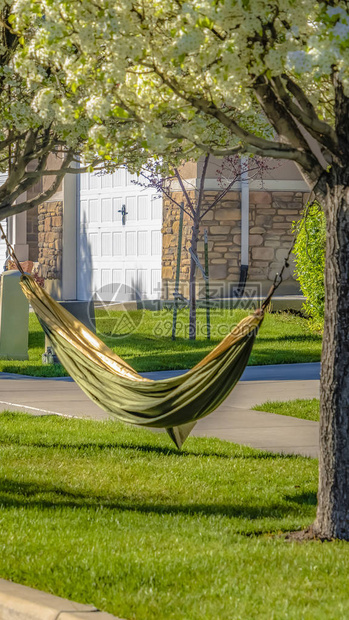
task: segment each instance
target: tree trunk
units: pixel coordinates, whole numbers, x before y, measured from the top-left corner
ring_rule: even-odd
[[[196,340],[196,263],[191,255],[190,265],[189,286],[189,340]],[[199,228],[199,221],[194,220],[192,231],[191,248],[194,254],[197,255],[197,247]]]
[[[320,406],[320,439],[319,484],[317,517],[311,531],[317,536],[326,539],[337,538],[349,540],[349,186],[349,170],[338,169],[334,164],[327,176],[326,210],[327,226],[327,237],[325,283],[325,320],[322,359]]]

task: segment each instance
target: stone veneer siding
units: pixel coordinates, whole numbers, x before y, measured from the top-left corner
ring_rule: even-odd
[[[52,280],[61,281],[62,269],[62,243],[63,221],[63,201],[53,201],[51,202],[46,202],[39,206],[38,213],[38,256],[39,268],[38,273],[46,280]]]
[[[309,192],[251,192],[250,197],[250,264],[249,275],[251,279],[273,281],[276,272],[280,269],[283,264],[284,258],[288,251],[293,240],[292,230],[294,222],[299,220],[303,209],[308,199]],[[294,266],[292,261],[285,278],[293,279]]]
[[[302,192],[288,192],[250,191],[249,277],[249,281],[270,282],[283,264],[283,260],[292,242],[292,222],[299,219],[308,195]],[[201,237],[198,244],[198,257],[204,266],[204,251],[203,233],[205,227],[208,231],[209,267],[210,279],[238,282],[240,271],[241,217],[240,192],[229,192],[215,208],[206,214],[201,227]],[[179,220],[179,209],[167,198],[164,203],[163,245],[162,278],[164,283],[173,282],[175,278]],[[183,231],[183,245],[181,263],[181,280],[188,281],[190,257],[189,252],[192,221],[185,213]],[[216,197],[216,192],[206,191],[204,204],[208,205]],[[285,277],[292,281],[293,268],[292,263]],[[173,196],[179,203],[182,199],[181,194],[177,191]],[[198,269],[198,280],[201,274]]]

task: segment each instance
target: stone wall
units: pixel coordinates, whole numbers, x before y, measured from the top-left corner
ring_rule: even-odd
[[[38,274],[45,279],[45,289],[46,287],[46,281],[50,281],[47,288],[51,290],[55,288],[59,290],[62,273],[62,244],[63,222],[63,201],[53,201],[51,202],[46,202],[39,206],[38,213],[38,259],[39,265]]]
[[[249,271],[247,280],[261,283],[264,293],[283,263],[283,259],[292,243],[292,222],[299,219],[307,194],[300,192],[286,192],[250,191]],[[209,272],[211,280],[238,282],[240,273],[241,225],[240,192],[229,192],[215,208],[207,213],[202,223],[198,248],[198,256],[202,265],[204,265],[204,243],[203,238],[204,228],[208,229]],[[165,285],[164,295],[167,296],[166,283],[175,281],[179,220],[179,208],[168,199],[164,199],[163,247],[162,278]],[[188,281],[190,257],[189,251],[192,221],[185,213],[184,218],[181,269],[181,281]],[[289,289],[297,293],[298,287],[292,276],[293,270],[292,263],[285,278],[289,280]],[[204,210],[210,205],[216,196],[216,192],[206,191],[205,196]],[[172,195],[179,202],[183,199],[179,191]],[[198,278],[200,281],[200,273],[198,269]],[[183,294],[187,292],[184,285]]]
[[[259,281],[273,281],[276,272],[280,270],[293,239],[292,228],[292,223],[299,220],[305,203],[308,197],[308,193],[298,192],[250,192],[250,256],[249,279]],[[293,279],[294,266],[292,261],[284,279],[293,280],[289,284],[297,285]]]

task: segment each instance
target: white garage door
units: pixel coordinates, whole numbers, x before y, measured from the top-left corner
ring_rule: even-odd
[[[93,292],[106,301],[121,301],[120,295],[126,300],[140,297],[144,299],[155,299],[160,297],[161,273],[161,253],[162,199],[152,190],[142,188],[131,183],[135,177],[122,168],[111,174],[83,174],[80,178],[80,225],[78,251],[78,299],[89,299]]]

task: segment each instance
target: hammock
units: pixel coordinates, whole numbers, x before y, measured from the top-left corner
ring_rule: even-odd
[[[97,337],[58,303],[28,275],[21,275],[21,287],[33,308],[59,359],[69,374],[93,402],[122,422],[148,427],[165,428],[177,447],[181,448],[183,443],[199,419],[209,414],[221,404],[239,380],[247,364],[258,329],[263,320],[265,304],[251,316],[245,318],[202,360],[184,375],[157,381],[144,378],[112,351]]]

